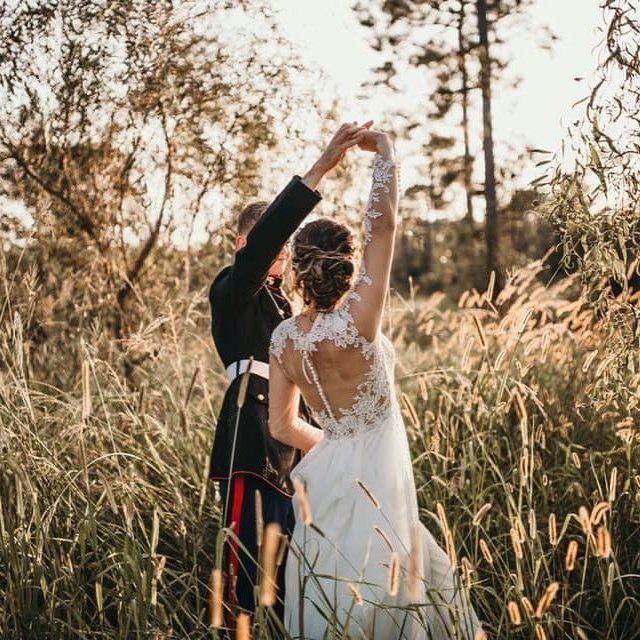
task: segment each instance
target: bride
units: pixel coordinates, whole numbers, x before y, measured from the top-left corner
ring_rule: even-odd
[[[391,342],[381,332],[381,322],[392,262],[398,200],[398,167],[389,135],[373,130],[362,131],[358,147],[373,153],[373,179],[364,218],[363,249],[359,272],[354,274],[354,238],[347,227],[324,217],[304,225],[294,238],[292,259],[294,275],[305,304],[301,313],[280,323],[273,333],[270,348],[270,432],[275,438],[307,453],[290,474],[297,488],[296,519],[286,566],[285,623],[290,636],[318,640],[335,630],[342,637],[387,639],[441,639],[485,637],[447,555],[419,520],[414,476],[403,420],[394,389],[394,351]],[[322,430],[312,426],[297,417],[300,394],[312,409]]]

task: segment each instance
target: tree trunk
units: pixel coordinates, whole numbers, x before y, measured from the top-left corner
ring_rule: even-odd
[[[477,14],[480,48],[480,80],[482,96],[483,130],[483,143],[485,174],[485,198],[486,206],[485,233],[487,253],[487,266],[488,272],[494,271],[496,276],[496,290],[501,290],[503,283],[502,273],[499,262],[499,224],[496,197],[496,190],[491,107],[491,59],[489,49],[487,7],[487,0],[477,0]]]
[[[466,57],[464,37],[463,32],[465,16],[465,9],[466,5],[464,0],[462,0],[460,4],[458,27],[458,52],[459,68],[461,75],[462,86],[461,90],[462,94],[462,120],[464,149],[463,164],[463,176],[466,199],[466,209],[465,218],[470,225],[473,226],[472,178],[472,171],[473,161],[470,154],[469,131],[468,104],[469,91],[468,80],[468,73],[466,65]]]

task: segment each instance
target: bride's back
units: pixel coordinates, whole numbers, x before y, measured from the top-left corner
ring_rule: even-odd
[[[358,387],[367,377],[371,368],[371,362],[363,354],[360,346],[339,347],[333,340],[326,339],[316,343],[311,357],[322,389],[329,404],[336,415],[340,415],[340,409],[351,410]],[[291,343],[284,361],[291,378],[298,386],[306,402],[317,412],[326,409],[308,366],[305,367],[305,361],[302,352],[296,350]],[[301,334],[308,335],[313,324],[308,317],[298,316],[293,321]]]
[[[313,320],[308,316],[300,315],[284,321],[274,332],[272,340],[272,350],[289,379],[298,387],[306,403],[318,416],[322,426],[329,437],[348,436],[365,429],[382,417],[389,405],[392,381],[392,366],[385,366],[383,339],[381,333],[371,342],[361,335],[351,313],[352,295],[349,295],[343,304],[335,310],[319,313]]]

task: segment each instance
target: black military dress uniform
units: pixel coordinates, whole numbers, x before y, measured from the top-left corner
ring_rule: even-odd
[[[268,277],[269,269],[294,231],[322,198],[319,192],[307,186],[297,174],[267,208],[248,234],[246,245],[236,252],[234,263],[224,268],[214,279],[209,292],[213,339],[230,381],[220,411],[211,455],[210,478],[219,481],[224,506],[229,491],[226,526],[233,524],[234,531],[253,558],[232,542],[227,564],[227,603],[233,611],[237,607],[249,611],[254,609],[254,587],[256,580],[256,535],[255,492],[259,489],[262,499],[264,523],[276,521],[287,534],[293,529],[292,489],[289,473],[300,457],[300,452],[273,439],[269,434],[268,421],[269,384],[268,379],[269,346],[272,332],[282,319],[291,315],[291,308],[281,289],[279,280]],[[249,376],[246,400],[240,412],[234,453],[233,448],[239,386],[251,355],[254,359]],[[278,577],[281,598],[284,593],[284,563]],[[282,619],[283,605],[280,601],[275,609]],[[301,415],[309,419],[306,409],[301,402]]]

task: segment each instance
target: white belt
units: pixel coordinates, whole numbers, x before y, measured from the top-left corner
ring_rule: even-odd
[[[249,359],[244,359],[231,363],[226,369],[226,371],[229,382],[232,382],[238,375],[242,374],[247,370],[249,363]],[[269,378],[269,364],[258,360],[253,360],[251,367],[250,373],[258,375],[268,380]]]

